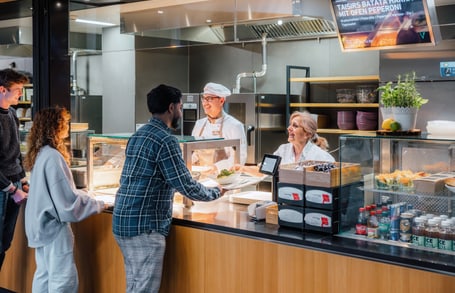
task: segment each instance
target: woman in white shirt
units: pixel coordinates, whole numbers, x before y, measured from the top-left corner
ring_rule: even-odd
[[[281,157],[281,164],[285,164],[296,163],[301,161],[310,160],[334,162],[335,161],[334,157],[327,152],[328,148],[328,141],[324,138],[317,135],[317,123],[313,118],[309,112],[294,112],[290,117],[289,127],[287,128],[288,132],[288,143],[280,145],[278,149],[273,154]]]

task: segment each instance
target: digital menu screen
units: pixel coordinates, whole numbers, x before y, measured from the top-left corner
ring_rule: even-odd
[[[390,48],[396,48],[401,46],[421,44],[434,44],[434,39],[431,27],[428,9],[425,0],[331,0],[332,12],[336,21],[340,41],[343,50],[379,49]]]

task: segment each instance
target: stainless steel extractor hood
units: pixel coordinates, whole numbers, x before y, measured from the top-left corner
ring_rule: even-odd
[[[121,12],[121,32],[141,36],[188,41],[188,44],[206,43],[219,44],[235,42],[260,41],[265,33],[268,40],[285,40],[330,37],[336,37],[335,26],[330,13],[329,1],[311,0],[276,0],[272,1],[254,0],[237,0],[234,7],[234,1],[212,0],[188,4],[175,5],[168,7],[162,7],[133,11]]]
[[[33,41],[32,34],[32,27],[10,26],[12,27],[6,27],[0,28],[0,55],[3,56],[26,57],[32,56],[32,45]]]

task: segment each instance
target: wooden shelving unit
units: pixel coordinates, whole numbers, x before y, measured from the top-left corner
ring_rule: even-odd
[[[291,103],[290,102],[289,107],[294,108],[298,107],[319,108],[379,108],[379,104],[377,103]]]
[[[288,70],[288,74],[287,95],[290,96],[290,83],[308,83],[307,94],[310,100],[318,100],[314,97],[310,97],[310,89],[311,84],[316,84],[341,85],[346,84],[352,87],[354,84],[371,83],[369,84],[379,83],[379,75],[340,76],[316,77],[309,77],[309,67],[290,67]],[[354,103],[310,102],[299,103],[289,102],[288,105],[289,113],[293,111],[296,108],[305,108],[312,112],[311,109],[327,109],[327,111],[332,111],[338,109],[344,110],[349,109],[357,110],[366,109],[375,109],[378,111],[379,107],[379,103]],[[361,134],[367,134],[373,131],[351,130],[343,130],[336,128],[324,128],[318,130],[319,133],[332,134],[338,135],[343,134],[350,134],[354,133]],[[306,70],[307,77],[290,77],[290,69],[302,69]]]

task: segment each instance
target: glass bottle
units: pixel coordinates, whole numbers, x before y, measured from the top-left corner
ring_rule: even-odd
[[[453,247],[453,236],[454,236],[451,225],[450,221],[445,220],[443,221],[442,221],[439,229],[439,233],[438,248],[442,250],[452,251]]]
[[[439,229],[437,223],[437,221],[433,219],[428,219],[428,224],[425,231],[425,247],[432,248],[438,248],[439,233]]]
[[[422,217],[416,217],[414,220],[412,228],[412,235],[411,240],[412,244],[417,245],[415,246],[420,246],[424,247],[425,245],[425,223],[426,219]]]
[[[370,238],[378,238],[378,224],[379,224],[377,219],[375,210],[371,210],[370,212],[370,216],[367,223],[367,237]]]
[[[355,229],[356,230],[356,234],[361,235],[367,235],[367,219],[365,215],[365,209],[364,207],[360,207],[359,209],[359,213],[358,218]]]

